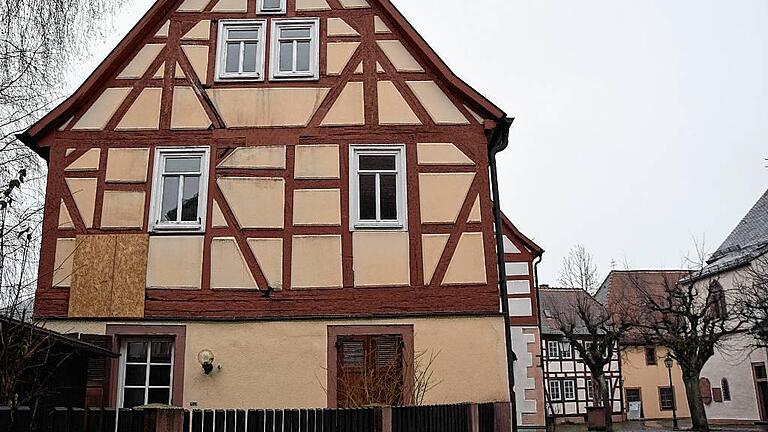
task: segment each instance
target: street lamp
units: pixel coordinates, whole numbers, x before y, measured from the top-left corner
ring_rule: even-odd
[[[679,430],[678,421],[676,413],[676,403],[675,392],[674,387],[672,381],[672,375],[673,359],[670,352],[668,351],[664,359],[664,364],[668,371],[669,384],[672,394],[672,400],[673,404],[672,409],[673,413],[673,430]]]

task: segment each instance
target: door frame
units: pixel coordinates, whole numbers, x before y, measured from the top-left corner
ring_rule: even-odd
[[[764,396],[760,390],[760,383],[766,383],[768,386],[768,378],[758,379],[755,370],[756,366],[762,366],[766,369],[766,373],[768,373],[768,365],[766,365],[766,362],[752,362],[751,367],[752,375],[755,388],[755,392],[756,400],[758,407],[759,416],[761,421],[765,421],[768,420],[768,407],[766,407],[766,402],[768,402],[764,398]]]
[[[338,408],[337,392],[338,360],[336,342],[339,337],[350,336],[400,335],[403,342],[403,359],[408,361],[412,365],[414,360],[413,325],[351,325],[347,326],[328,326],[327,333],[327,408]],[[403,402],[407,405],[411,403],[411,392],[407,390],[414,387],[414,375],[413,367],[408,367],[406,363],[404,370],[404,387],[405,391]]]

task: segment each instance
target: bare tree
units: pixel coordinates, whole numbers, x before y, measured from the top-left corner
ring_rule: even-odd
[[[39,366],[55,364],[50,338],[39,337],[32,324],[28,323],[35,283],[42,223],[46,168],[44,163],[29,149],[16,140],[16,135],[24,130],[61,100],[67,90],[67,76],[89,55],[93,41],[100,39],[111,26],[108,20],[125,0],[0,0],[0,186],[0,270],[0,365],[0,405],[16,406],[37,401],[46,391],[46,380],[54,371]]]
[[[560,301],[567,303],[547,308],[554,312],[553,317],[558,329],[564,337],[576,350],[589,370],[596,387],[595,393],[600,396],[595,399],[596,406],[604,407],[604,415],[607,431],[613,431],[612,415],[613,407],[611,402],[610,389],[606,373],[619,349],[619,341],[631,327],[629,323],[611,315],[603,306],[595,300],[586,292],[575,297],[562,297]]]
[[[559,281],[563,287],[572,288],[580,288],[593,295],[598,288],[600,283],[598,270],[591,255],[582,244],[578,244],[570,249],[569,253],[563,260],[560,272]]]
[[[740,303],[740,309],[744,315],[743,317],[748,323],[749,330],[755,339],[756,348],[768,348],[768,255],[764,255],[755,260],[735,278],[736,294],[736,301]]]
[[[627,276],[633,288],[632,295],[616,302],[625,308],[619,313],[631,318],[634,332],[644,344],[662,346],[670,350],[671,355],[681,368],[693,427],[696,431],[709,431],[709,425],[699,385],[702,369],[715,352],[733,349],[737,344],[730,343],[748,330],[748,322],[744,319],[739,303],[725,300],[735,295],[732,291],[724,289],[717,279],[707,274],[704,269],[704,254],[700,252],[696,266],[682,279],[680,273],[668,272],[652,277],[639,273],[632,273]]]

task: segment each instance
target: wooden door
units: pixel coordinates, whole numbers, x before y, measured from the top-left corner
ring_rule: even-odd
[[[337,340],[337,398],[339,408],[345,408],[378,405],[401,405],[405,399],[404,394],[404,380],[403,343],[401,335],[357,335],[355,336],[340,336]]]

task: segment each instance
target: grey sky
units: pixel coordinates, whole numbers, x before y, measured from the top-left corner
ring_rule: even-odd
[[[613,260],[638,268],[678,267],[693,248],[693,240],[706,235],[706,246],[714,250],[768,186],[768,170],[764,158],[768,157],[768,23],[768,0],[660,0],[392,0],[458,75],[516,119],[510,147],[500,158],[502,207],[515,224],[547,251],[540,269],[541,283],[556,283],[560,262],[571,246],[581,241],[593,253],[604,276]],[[117,31],[97,49],[90,71],[101,60],[150,6],[152,0],[136,0],[116,21]],[[76,83],[85,78],[85,72],[71,80]]]

